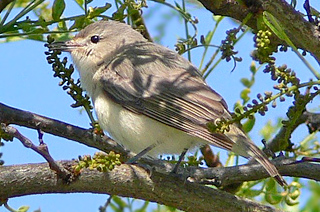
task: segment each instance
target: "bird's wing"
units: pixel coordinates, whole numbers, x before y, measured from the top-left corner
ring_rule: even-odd
[[[197,69],[189,62],[175,53],[163,47],[150,43],[139,44],[121,47],[115,57],[103,60],[106,62],[101,63],[98,75],[105,93],[114,101],[130,111],[147,116],[162,123],[183,131],[193,136],[199,137],[218,147],[231,150],[234,143],[226,135],[215,133],[210,133],[207,128],[207,123],[218,118],[230,118],[225,101],[203,81]]]

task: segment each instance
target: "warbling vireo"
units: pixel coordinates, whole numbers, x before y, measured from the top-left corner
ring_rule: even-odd
[[[81,85],[92,99],[99,123],[103,130],[107,131],[116,141],[122,144],[128,149],[136,153],[146,149],[145,154],[154,156],[160,154],[180,154],[184,150],[208,144],[231,151],[245,157],[252,157],[262,165],[272,177],[276,179],[281,186],[286,184],[276,168],[268,159],[266,155],[247,137],[243,131],[234,124],[230,126],[230,130],[222,134],[209,132],[207,126],[208,122],[213,122],[219,118],[230,119],[231,115],[223,98],[208,86],[195,66],[178,54],[162,46],[149,42],[139,33],[126,24],[114,21],[98,21],[81,30],[72,40],[62,43],[51,44],[51,49],[70,52],[75,65],[80,74]]]

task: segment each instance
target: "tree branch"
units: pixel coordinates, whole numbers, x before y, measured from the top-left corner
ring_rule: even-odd
[[[251,1],[247,0],[241,1],[248,5],[241,4],[236,0],[223,0],[219,1],[205,0],[197,0],[204,5],[204,7],[216,15],[228,16],[242,22],[246,16],[250,13],[259,14],[263,11],[266,11],[273,15],[277,20],[286,34],[296,47],[308,51],[312,55],[313,55],[320,65],[320,46],[319,37],[320,35],[318,27],[304,19],[300,13],[296,11],[284,0],[274,0],[270,1],[260,0]],[[257,30],[257,16],[253,16],[246,24],[252,29]],[[275,43],[283,44],[286,45],[285,41],[282,41],[275,37],[274,36]]]
[[[96,136],[90,130],[86,130],[82,128],[32,113],[12,108],[0,103],[0,122],[8,124],[15,124],[35,129],[40,129],[48,133],[73,140],[91,147],[94,147],[100,150],[108,152],[112,150],[124,155],[126,157],[128,156],[128,152],[124,151],[119,145],[107,136],[102,137]],[[234,167],[220,167],[205,169],[194,169],[189,172],[184,169],[180,169],[180,173],[186,178],[190,176],[192,181],[200,182],[202,178],[202,181],[208,183],[224,186],[236,183],[253,180],[257,180],[269,177],[266,171],[258,164],[252,164]],[[288,170],[283,167],[292,167],[287,164],[294,162],[294,158],[289,161],[278,159],[275,163],[281,174],[288,176],[302,177],[316,180],[320,180],[319,176],[311,170],[317,170],[318,164],[300,163],[297,169]],[[173,164],[160,160],[144,158],[140,161],[153,167],[157,172],[168,173],[173,169]],[[310,118],[309,123],[313,126],[319,126],[320,124],[314,121],[320,121],[320,118]],[[309,164],[311,166],[310,170],[304,167],[305,164]],[[310,117],[315,117],[310,113],[304,113]],[[306,121],[301,121],[300,125]],[[216,179],[213,182],[212,179]]]
[[[1,0],[0,3],[0,13],[4,10],[6,6],[12,2],[14,1],[12,0]]]
[[[117,143],[107,136],[101,136],[94,133],[92,131],[57,120],[29,112],[10,107],[4,104],[0,103],[0,123],[4,123],[8,125],[13,124],[33,129],[40,129],[44,132],[78,142],[79,143],[107,152],[112,151],[119,153],[123,156],[128,156],[128,151],[126,151],[119,145]]]
[[[269,177],[268,173],[265,170],[260,164],[249,164],[241,166],[208,168],[208,169],[190,167],[186,169],[179,169],[180,177],[176,176],[173,181],[172,175],[167,176],[173,168],[173,164],[160,160],[143,158],[141,163],[149,165],[153,168],[150,181],[150,176],[137,174],[138,172],[134,166],[123,165],[118,169],[119,173],[113,171],[108,174],[92,171],[84,171],[78,180],[72,182],[70,186],[66,185],[61,179],[57,179],[56,175],[48,169],[47,164],[42,164],[11,166],[0,167],[0,198],[6,198],[24,195],[53,192],[53,193],[68,192],[84,192],[107,193],[124,196],[129,196],[157,202],[179,208],[185,210],[193,211],[198,203],[203,201],[193,197],[190,192],[198,193],[205,196],[199,198],[211,202],[203,205],[213,210],[212,202],[214,202],[218,208],[222,206],[216,201],[224,201],[220,204],[230,204],[225,201],[239,201],[233,207],[238,207],[239,205],[246,204],[253,206],[244,200],[238,200],[232,195],[221,199],[212,196],[221,195],[219,191],[197,185],[197,183],[204,184],[211,184],[224,187],[233,184],[241,183],[246,181],[257,180]],[[125,155],[129,154],[107,136],[101,137],[95,135],[91,131],[49,118],[28,112],[9,107],[0,103],[0,122],[7,124],[15,124],[34,129],[40,129],[48,133],[73,140],[92,147],[105,151],[113,150]],[[280,173],[285,176],[301,177],[320,181],[320,165],[308,162],[298,163],[294,163],[296,159],[290,159],[278,158],[274,162]],[[86,187],[82,188],[79,184],[82,178],[91,181],[85,177],[89,177],[95,178],[94,174],[97,174],[98,179],[112,176],[112,180],[121,180],[126,181],[128,171],[130,176],[133,177],[131,186],[137,186],[133,182],[146,186],[145,188],[136,190],[131,187],[130,191],[122,190],[128,188],[124,182],[119,182],[124,188],[103,188],[107,190],[100,190],[94,187],[90,188],[93,182],[88,182]],[[157,192],[151,195],[149,182],[153,185],[157,185]],[[43,181],[35,186],[34,183],[38,183],[39,172],[43,172],[44,176]],[[26,173],[28,173],[29,180],[19,182],[19,178],[24,179]],[[119,181],[102,182],[105,185],[113,185]],[[186,207],[176,199],[183,199],[186,204],[191,204]],[[313,122],[311,126],[319,126],[319,123]],[[36,175],[35,182],[31,182],[33,175]],[[197,211],[207,211],[203,208],[197,208]],[[19,183],[25,183],[30,185],[21,186]],[[308,121],[316,121],[320,119],[314,118]],[[67,161],[67,166],[71,166],[71,162]],[[174,198],[172,196],[172,191],[175,191]],[[233,208],[229,211],[238,211]],[[58,187],[53,190],[53,185]],[[208,197],[213,198],[209,201]],[[192,184],[189,182],[197,182]],[[164,190],[160,189],[164,186]],[[188,189],[192,187],[192,191]],[[122,176],[123,173],[126,177]]]
[[[284,150],[289,146],[290,146],[290,140],[284,140],[285,136],[285,134],[288,134],[287,130],[288,132],[288,130],[292,131],[289,134],[290,134],[299,126],[304,123],[306,123],[309,129],[310,134],[311,133],[315,131],[320,129],[320,114],[318,113],[311,113],[307,111],[305,111],[296,122],[294,126],[293,127],[289,129],[286,127],[282,127],[276,136],[271,141],[267,143],[267,148],[271,150],[272,152],[276,152]]]
[[[5,200],[3,199],[33,194],[87,192],[103,194],[110,194],[143,199],[149,201],[156,202],[178,208],[185,211],[215,211],[220,212],[249,211],[279,211],[275,209],[253,202],[249,200],[243,199],[222,191],[197,184],[183,181],[178,179],[172,175],[165,175],[154,171],[151,175],[143,168],[132,165],[128,165],[124,164],[115,168],[114,170],[104,173],[87,169],[83,170],[78,178],[70,184],[68,184],[56,177],[56,174],[48,168],[48,164],[42,163],[40,164],[32,164],[8,166],[0,167],[0,199]],[[63,166],[72,166],[73,161],[62,161]]]
[[[71,176],[71,173],[63,167],[56,163],[49,153],[49,151],[46,144],[42,141],[42,135],[39,135],[41,141],[39,146],[37,146],[29,139],[20,133],[16,128],[9,126],[1,126],[2,130],[6,133],[16,138],[21,141],[21,142],[26,148],[30,148],[39,154],[49,163],[49,167],[56,172],[58,176],[66,181],[68,181]]]
[[[257,205],[221,191],[202,186],[196,183],[211,184],[219,184],[225,186],[250,180],[258,180],[269,176],[259,164],[242,165],[244,166],[209,168],[211,169],[195,168],[191,167],[182,174],[185,176],[189,176],[186,182],[179,175],[175,176],[171,174],[158,172],[158,167],[150,174],[144,169],[137,166],[124,164],[107,173],[83,169],[78,179],[68,185],[55,174],[49,167],[47,163],[40,164],[32,164],[8,166],[0,166],[0,199],[4,199],[14,197],[33,194],[48,193],[63,193],[82,192],[105,193],[142,199],[172,206],[187,211],[221,211],[221,207],[226,211],[242,211],[237,208],[246,204],[250,212]],[[320,165],[307,162],[300,163],[296,163],[294,159],[289,159],[281,158],[274,162],[282,175],[307,178],[320,181]],[[75,164],[71,161],[57,162],[64,167],[71,167]],[[229,205],[232,201],[236,201],[228,209],[220,205]],[[266,211],[262,207],[261,211]],[[180,199],[185,201],[176,201]]]
[[[193,182],[218,185],[222,186],[226,186],[234,184],[242,183],[248,181],[252,181],[264,179],[269,177],[268,173],[264,169],[260,164],[254,163],[256,164],[248,164],[239,166],[225,167],[220,167],[204,169],[198,168],[192,168],[192,167],[188,169],[189,181]],[[297,161],[293,158],[278,158],[272,162],[277,168],[280,174],[284,176],[297,177],[311,179],[316,181],[320,181],[320,164],[307,162],[303,162]]]

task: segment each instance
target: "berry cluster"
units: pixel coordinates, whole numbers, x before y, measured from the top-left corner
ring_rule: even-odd
[[[54,72],[54,77],[57,77],[61,79],[59,83],[60,87],[61,85],[63,89],[67,91],[68,95],[70,95],[75,102],[70,106],[74,108],[82,106],[84,107],[92,123],[93,126],[96,122],[93,117],[92,112],[93,107],[92,106],[88,95],[84,94],[83,90],[80,85],[80,81],[79,78],[76,82],[72,77],[73,72],[74,74],[74,68],[72,64],[67,67],[67,59],[65,56],[61,62],[58,56],[59,55],[61,55],[61,52],[56,50],[51,50],[50,49],[44,53],[47,55],[47,63],[52,64],[52,68]],[[50,44],[54,42],[54,40],[52,37],[48,36],[47,38],[48,44],[45,44],[46,47],[49,47]]]
[[[175,49],[180,55],[190,50],[190,48],[196,47],[198,44],[198,42],[196,38],[194,37],[190,37],[187,39],[179,39],[177,43],[176,45],[175,43]]]
[[[59,51],[55,51],[50,50],[44,53],[49,56],[47,56],[47,60],[49,64],[52,64],[52,68],[54,72],[54,77],[57,77],[61,79],[59,83],[60,86],[62,86],[63,90],[67,90],[67,93],[75,100],[75,104],[70,105],[75,108],[76,107],[88,105],[90,109],[92,108],[91,104],[87,95],[83,95],[83,90],[80,86],[80,82],[79,79],[75,82],[73,78],[72,77],[73,71],[74,73],[74,68],[72,64],[67,67],[67,59],[65,56],[61,62],[58,56],[62,53]],[[54,41],[49,35],[48,38],[48,44],[52,43]]]
[[[91,155],[86,155],[82,157],[80,155],[76,163],[78,164],[73,167],[76,174],[79,174],[83,168],[88,168],[92,170],[96,169],[97,170],[101,172],[111,171],[112,170],[117,166],[121,165],[120,156],[120,154],[116,154],[115,152],[111,151],[109,153],[99,152],[95,153],[93,157],[89,156]]]
[[[270,39],[269,37],[273,34],[268,30],[259,30],[257,34],[255,34],[254,39],[255,46],[256,48],[252,53],[252,58],[262,64],[266,62],[274,61],[276,59],[273,57],[271,57],[272,53],[277,51],[277,46],[270,45],[271,43]]]
[[[232,120],[228,120],[221,118],[222,119],[217,119],[213,122],[209,122],[207,125],[207,126],[210,131],[210,132],[215,133],[220,133],[222,134],[229,131],[230,130],[230,126],[233,122],[233,118]]]
[[[221,59],[226,59],[227,63],[228,62],[232,59],[230,58],[234,58],[235,61],[239,62],[243,61],[241,57],[237,57],[234,55],[238,54],[238,51],[234,51],[234,46],[237,40],[236,36],[239,31],[239,28],[235,28],[230,30],[229,29],[226,33],[227,35],[226,39],[222,40],[222,42],[220,48],[220,49],[222,53]]]
[[[298,77],[297,79],[296,73],[285,65],[284,65],[277,67],[273,64],[275,63],[268,63],[263,71],[265,73],[270,73],[271,75],[271,79],[278,82],[279,84],[274,88],[279,90],[283,89],[281,88],[286,89],[288,86],[288,84],[295,85],[299,85],[300,81]]]

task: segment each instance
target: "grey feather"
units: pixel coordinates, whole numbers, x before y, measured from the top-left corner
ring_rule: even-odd
[[[108,58],[108,63],[100,63],[104,74],[101,75],[101,83],[105,92],[112,100],[126,108],[136,113],[142,114],[159,121],[169,126],[176,128],[194,136],[210,141],[212,145],[229,150],[231,150],[234,143],[223,134],[217,135],[209,132],[206,124],[219,118],[224,118],[228,119],[231,117],[227,110],[225,102],[222,97],[210,88],[203,80],[197,69],[188,61],[165,48],[152,43],[144,42],[140,42],[122,46],[116,53],[114,58]]]

